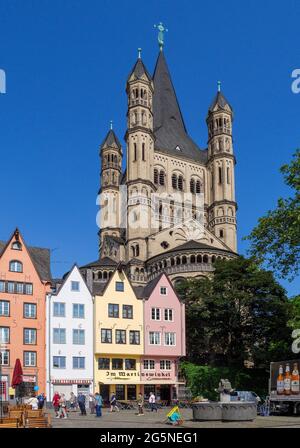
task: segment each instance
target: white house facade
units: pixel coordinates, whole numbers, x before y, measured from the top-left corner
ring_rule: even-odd
[[[65,393],[67,401],[72,391],[77,396],[80,391],[86,395],[93,392],[93,298],[77,266],[75,265],[61,284],[58,283],[56,288],[52,293],[47,295],[47,344],[46,348],[47,360],[47,401],[52,400],[54,392]]]

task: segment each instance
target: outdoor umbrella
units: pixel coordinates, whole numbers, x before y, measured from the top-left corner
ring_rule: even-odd
[[[14,388],[15,388],[23,382],[23,372],[21,364],[20,359],[16,359],[13,375],[12,380],[12,384],[10,385]]]

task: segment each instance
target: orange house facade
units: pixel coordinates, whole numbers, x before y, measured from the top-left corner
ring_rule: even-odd
[[[39,248],[27,246],[17,228],[8,242],[0,241],[0,358],[1,367],[0,390],[3,400],[8,400],[12,391],[10,387],[16,359],[20,359],[23,371],[23,379],[26,389],[26,394],[30,395],[37,385],[39,392],[46,392],[46,355],[45,351],[46,341],[46,294],[50,292],[51,279],[50,266],[50,253],[48,249]]]

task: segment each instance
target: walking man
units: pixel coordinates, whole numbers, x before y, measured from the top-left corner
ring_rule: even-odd
[[[86,399],[85,395],[80,392],[77,399],[78,403],[81,413],[82,416],[87,415],[86,412]]]
[[[100,417],[102,416],[102,412],[103,400],[101,395],[97,392],[94,397],[95,401],[96,415],[96,417]]]
[[[151,412],[153,412],[155,410],[157,413],[156,399],[155,394],[152,392],[151,392],[149,397],[149,401]]]
[[[113,392],[111,396],[110,403],[111,407],[110,412],[111,412],[115,411],[113,410],[116,409],[118,413],[119,411],[119,407],[118,409],[116,397],[114,393]]]
[[[138,404],[138,416],[140,416],[144,415],[144,398],[142,394],[140,393],[139,392],[137,404]]]

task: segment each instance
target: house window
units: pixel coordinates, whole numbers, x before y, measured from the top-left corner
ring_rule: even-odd
[[[32,295],[33,293],[33,285],[30,283],[26,283],[25,286],[25,294],[28,295]]]
[[[77,281],[71,281],[71,291],[75,291],[76,292],[80,291],[80,283]]]
[[[126,319],[133,319],[133,306],[131,305],[123,305],[122,310],[122,317]]]
[[[8,327],[0,327],[0,343],[2,344],[6,344],[10,342],[10,328]]]
[[[15,289],[15,283],[13,282],[8,282],[7,285],[7,292],[10,293],[14,293]]]
[[[117,358],[112,358],[112,370],[123,370],[123,359]]]
[[[36,345],[37,341],[37,330],[35,329],[29,328],[25,328],[24,331],[24,345]]]
[[[163,370],[171,370],[171,361],[169,360],[161,360],[160,363],[160,369]]]
[[[160,288],[160,295],[167,295],[167,288],[163,286],[161,287]]]
[[[1,300],[0,303],[0,316],[9,316],[10,312],[10,302],[8,301]]]
[[[149,332],[149,344],[152,345],[160,345],[160,332]]]
[[[98,370],[109,370],[110,368],[110,359],[108,358],[98,358]]]
[[[155,368],[155,361],[153,360],[144,360],[144,369],[147,370],[154,370]]]
[[[53,307],[53,316],[56,317],[65,317],[65,303],[59,302],[54,302]]]
[[[117,304],[108,304],[108,316],[112,318],[119,318],[119,305]]]
[[[62,328],[53,328],[53,343],[56,344],[66,344],[66,329]]]
[[[165,309],[164,312],[164,320],[167,321],[173,321],[173,309]]]
[[[165,335],[165,345],[168,346],[175,346],[176,344],[176,340],[175,333],[171,332],[166,332]]]
[[[116,344],[126,344],[126,331],[124,330],[116,330]]]
[[[11,248],[14,250],[22,250],[22,245],[19,241],[15,241],[14,243],[13,241]]]
[[[136,370],[136,360],[134,359],[125,359],[125,370]]]
[[[36,367],[37,363],[37,354],[36,352],[28,351],[24,351],[24,366],[27,367]]]
[[[125,291],[124,290],[124,282],[118,281],[116,281],[115,286],[115,290],[121,292]]]
[[[73,369],[85,369],[85,357],[73,357]]]
[[[73,344],[80,345],[84,345],[85,343],[85,330],[79,329],[73,329]]]
[[[5,292],[5,282],[4,281],[0,281],[0,292]]]
[[[53,359],[53,368],[61,369],[65,369],[66,367],[66,357],[64,356],[54,356]]]
[[[35,319],[37,316],[37,305],[32,303],[24,303],[24,308],[23,312],[24,314],[24,318],[33,319]]]
[[[158,320],[159,322],[160,318],[160,309],[158,308],[152,308],[151,311],[151,319],[154,320]]]
[[[132,345],[139,345],[140,343],[140,331],[129,330],[129,343]]]
[[[112,343],[112,330],[110,329],[101,329],[101,342],[104,343]]]
[[[116,399],[119,400],[125,400],[125,385],[119,384],[117,384],[116,387]]]
[[[84,318],[85,316],[85,308],[84,304],[73,304],[73,318]]]
[[[11,260],[9,264],[9,271],[14,272],[19,272],[19,273],[23,272],[23,264],[19,261],[15,260]]]
[[[22,283],[15,283],[15,289],[17,294],[23,294],[24,292],[24,284]]]
[[[10,362],[10,355],[9,350],[1,350],[0,353],[0,365],[5,366],[9,366]]]

